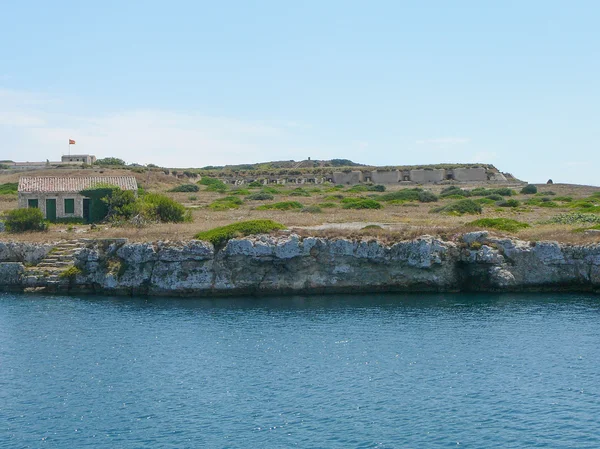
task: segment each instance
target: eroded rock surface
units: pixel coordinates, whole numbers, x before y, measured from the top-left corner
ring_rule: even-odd
[[[210,243],[194,240],[182,242],[129,243],[124,239],[87,241],[85,247],[74,256],[73,265],[80,270],[71,277],[48,283],[49,290],[114,294],[176,295],[180,296],[388,291],[497,291],[540,290],[600,291],[600,245],[583,246],[563,245],[553,242],[534,243],[491,237],[486,231],[464,234],[460,242],[448,242],[429,236],[388,245],[374,240],[357,241],[311,237],[303,238],[293,234],[281,237],[261,236],[230,240],[224,248],[216,252]],[[0,242],[0,286],[44,286],[44,279],[24,278],[22,270],[24,263],[30,264],[40,260],[52,249],[52,245],[16,246]]]

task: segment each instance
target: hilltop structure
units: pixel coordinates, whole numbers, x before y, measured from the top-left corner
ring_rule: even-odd
[[[299,170],[289,169],[279,169],[262,175],[251,170],[232,172],[222,172],[218,170],[202,173],[203,176],[211,176],[216,177],[229,184],[242,185],[254,182],[259,182],[263,184],[321,184],[327,182],[339,185],[354,185],[364,183],[382,184],[386,185],[403,183],[410,184],[422,184],[452,182],[493,182],[504,183],[510,180],[515,181],[509,174],[505,175],[492,166],[484,166],[460,165],[386,168],[368,167],[332,167],[326,168],[318,167]]]

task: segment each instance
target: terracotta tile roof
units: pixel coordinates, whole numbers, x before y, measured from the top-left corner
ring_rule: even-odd
[[[99,177],[22,177],[19,179],[18,192],[77,192],[101,184],[107,184],[117,186],[124,190],[138,190],[136,178],[132,176],[103,176]]]

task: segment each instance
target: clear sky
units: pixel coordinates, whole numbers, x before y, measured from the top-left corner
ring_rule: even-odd
[[[24,161],[55,160],[68,151],[68,138],[77,140],[72,152],[121,157],[128,162],[184,167],[281,160],[345,158],[368,164],[391,165],[454,162],[488,162],[529,182],[553,181],[600,185],[600,1],[334,1],[125,1],[21,1],[3,2],[0,23],[0,158]]]

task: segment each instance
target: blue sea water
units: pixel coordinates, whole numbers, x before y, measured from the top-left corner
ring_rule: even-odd
[[[374,295],[311,297],[207,299],[164,299],[92,297],[54,297],[0,294],[0,448],[451,448],[600,448],[600,296],[541,294]]]

